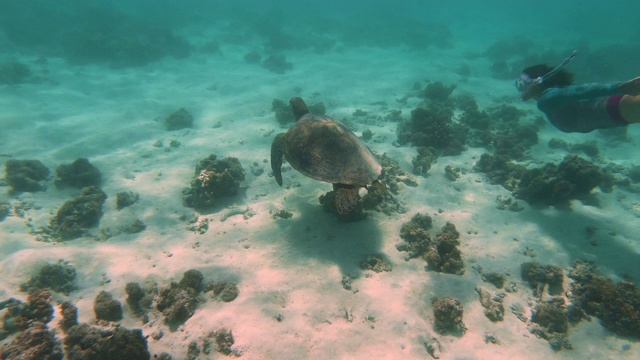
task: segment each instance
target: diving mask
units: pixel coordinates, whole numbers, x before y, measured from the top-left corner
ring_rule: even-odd
[[[543,75],[533,79],[529,75],[522,73],[520,76],[515,82],[515,84],[518,90],[523,96],[530,91],[533,86],[541,83],[557,74],[558,72],[571,62],[571,61],[577,54],[577,50],[574,50],[572,53],[553,69],[547,73]]]

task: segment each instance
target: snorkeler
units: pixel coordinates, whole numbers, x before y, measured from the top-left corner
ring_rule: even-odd
[[[523,100],[533,99],[537,101],[537,106],[554,126],[564,132],[575,132],[586,133],[598,129],[617,127],[640,122],[640,77],[621,83],[572,85],[573,75],[563,68],[577,55],[575,51],[555,68],[542,64],[529,67],[524,69],[516,84]]]

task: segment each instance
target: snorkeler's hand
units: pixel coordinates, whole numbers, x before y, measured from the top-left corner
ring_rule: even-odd
[[[625,95],[640,95],[640,77],[637,77],[633,79],[622,83],[618,86],[620,92]]]

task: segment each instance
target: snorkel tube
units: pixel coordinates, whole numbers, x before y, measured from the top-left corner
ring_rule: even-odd
[[[577,55],[577,50],[575,50],[559,64],[557,66],[547,73],[532,80],[527,74],[521,74],[519,79],[516,80],[515,84],[517,88],[520,92],[523,99],[534,86],[542,83],[555,75],[572,61]]]

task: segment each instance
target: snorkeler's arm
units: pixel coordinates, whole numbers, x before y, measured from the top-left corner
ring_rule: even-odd
[[[538,101],[538,107],[542,110],[552,110],[555,108],[563,106],[573,101],[621,94],[620,85],[619,83],[610,83],[608,84],[595,84],[575,85],[559,88],[550,88],[545,91],[544,92]]]
[[[640,77],[636,77],[636,78],[630,80],[622,83],[619,85],[619,89],[622,94],[635,96],[636,95],[640,95]]]

